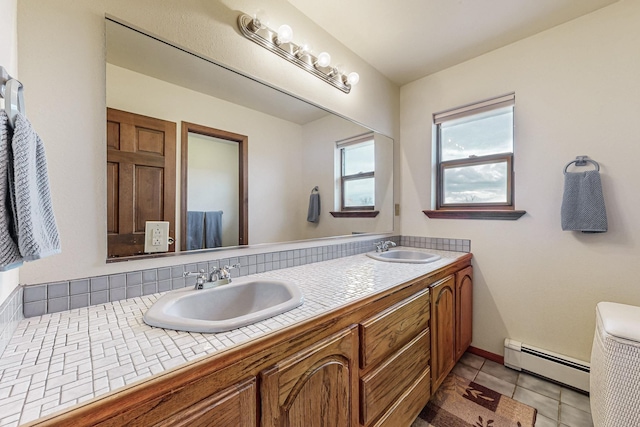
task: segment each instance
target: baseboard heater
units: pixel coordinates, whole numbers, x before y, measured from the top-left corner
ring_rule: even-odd
[[[504,343],[504,365],[510,368],[540,376],[561,384],[567,385],[573,388],[589,392],[589,379],[590,365],[585,362],[562,355],[538,348],[507,338]]]

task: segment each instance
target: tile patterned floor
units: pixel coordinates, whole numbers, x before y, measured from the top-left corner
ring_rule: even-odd
[[[457,375],[466,378],[516,400],[536,408],[538,412],[535,427],[593,427],[588,396],[534,376],[516,371],[499,364],[470,353],[466,353],[452,371]]]

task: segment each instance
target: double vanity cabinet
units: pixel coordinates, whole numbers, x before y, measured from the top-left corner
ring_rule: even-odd
[[[471,342],[472,270],[470,253],[443,267],[418,278],[371,295],[300,323],[222,352],[216,353],[93,400],[62,414],[35,421],[32,425],[43,426],[63,425],[84,426],[201,426],[232,427],[319,426],[332,427],[409,426]]]

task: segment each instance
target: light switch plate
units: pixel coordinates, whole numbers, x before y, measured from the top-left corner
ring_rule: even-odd
[[[146,253],[167,252],[169,243],[169,222],[163,221],[145,221],[145,245],[144,252]]]

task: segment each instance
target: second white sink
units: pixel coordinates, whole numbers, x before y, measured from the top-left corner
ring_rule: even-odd
[[[419,251],[400,249],[396,250],[391,250],[384,252],[373,252],[367,253],[367,256],[380,261],[410,263],[429,263],[440,259],[441,257],[437,255]]]
[[[167,293],[158,299],[143,316],[145,323],[162,328],[193,332],[209,333],[222,332],[248,325],[285,312],[297,307],[303,303],[303,295],[295,284],[283,281],[259,279],[255,280],[248,280],[240,278],[229,284],[203,290],[187,288]]]

